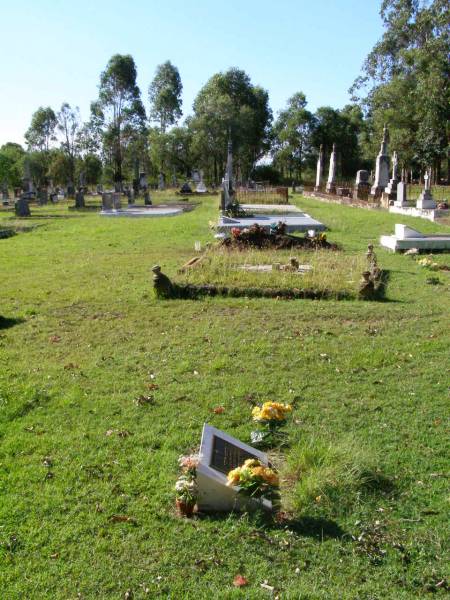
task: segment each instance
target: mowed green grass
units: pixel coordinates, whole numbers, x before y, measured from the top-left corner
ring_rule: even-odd
[[[217,215],[217,197],[207,197],[196,210],[178,217],[155,219],[107,219],[94,214],[70,214],[65,207],[32,209],[34,230],[0,241],[0,313],[5,319],[0,332],[0,597],[18,599],[130,598],[351,598],[360,599],[445,597],[448,580],[448,434],[449,324],[448,273],[426,271],[410,258],[377,250],[380,265],[391,272],[386,302],[244,299],[210,299],[199,301],[156,301],[152,293],[150,268],[157,262],[170,277],[193,254],[194,241],[211,241],[208,222]],[[198,447],[203,423],[208,422],[248,442],[251,429],[251,402],[269,399],[294,403],[294,415],[288,427],[291,444],[276,461],[288,464],[282,489],[290,517],[282,524],[265,523],[256,516],[203,516],[189,521],[176,518],[172,496],[179,455]],[[383,233],[391,233],[399,216],[297,198],[298,205],[330,227],[328,238],[343,245],[343,256],[361,253]],[[303,446],[317,448],[318,461],[327,447],[347,457],[326,475],[337,480],[338,498],[326,503],[320,496],[299,508],[297,456]],[[388,479],[392,486],[367,492],[350,485],[346,474],[360,453]],[[450,230],[419,219],[401,219],[424,232]],[[231,584],[238,573],[246,577],[249,585],[238,590]],[[0,212],[0,224],[14,224],[12,213]],[[134,401],[143,394],[154,401],[141,406]],[[128,515],[133,521],[113,522],[112,515]],[[442,285],[427,285],[429,275],[440,278]],[[449,264],[449,254],[436,256],[436,262]],[[213,413],[216,406],[224,406],[224,414]],[[260,584],[274,586],[273,594]]]

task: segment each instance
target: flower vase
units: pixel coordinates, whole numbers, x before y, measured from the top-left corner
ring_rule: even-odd
[[[195,502],[193,503],[187,503],[177,498],[176,502],[176,506],[178,511],[181,516],[184,516],[189,518],[192,517],[194,510],[195,506]]]

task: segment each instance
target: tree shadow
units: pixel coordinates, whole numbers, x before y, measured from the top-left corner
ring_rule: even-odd
[[[200,512],[195,513],[195,518],[202,521],[224,522],[229,520],[231,515],[235,515],[236,518],[243,517],[248,518],[253,525],[257,528],[255,535],[263,538],[271,532],[278,530],[289,530],[300,536],[313,538],[320,542],[326,539],[338,539],[344,537],[347,533],[334,521],[321,517],[314,517],[306,516],[298,518],[287,518],[277,519],[277,515],[259,510],[254,512],[248,513],[235,511],[225,512],[210,512],[206,513]]]
[[[345,531],[334,521],[321,517],[313,517],[305,516],[295,519],[290,519],[286,521],[283,521],[283,527],[295,532],[298,535],[313,538],[320,541],[331,538],[336,539],[341,538],[345,535]]]
[[[0,330],[9,328],[19,324],[25,322],[25,319],[21,318],[10,318],[4,317],[0,315]]]

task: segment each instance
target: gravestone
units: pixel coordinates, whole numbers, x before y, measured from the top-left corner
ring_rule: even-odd
[[[328,177],[326,187],[326,192],[332,194],[336,193],[336,169],[337,159],[336,148],[336,144],[333,144],[332,152],[330,156],[330,160]]]
[[[227,511],[242,508],[245,503],[237,493],[237,489],[227,486],[227,474],[232,470],[240,466],[249,458],[255,458],[265,465],[270,465],[266,454],[211,426],[204,424],[201,443],[199,464],[197,468],[197,479],[199,495],[197,503],[199,510],[206,512]],[[271,502],[264,500],[263,507],[271,511],[272,507]]]
[[[389,132],[386,124],[383,130],[383,139],[381,145],[380,151],[376,159],[375,179],[370,193],[374,200],[380,198],[389,181],[389,158],[388,154]]]
[[[160,191],[164,191],[165,189],[165,181],[164,174],[162,173],[160,173],[158,179],[158,190]]]
[[[403,208],[408,206],[407,197],[407,185],[404,181],[400,181],[397,186],[397,197],[394,203],[395,206]]]
[[[4,181],[2,185],[2,203],[4,206],[8,206],[9,204],[9,197],[8,186],[6,181]]]
[[[41,206],[46,205],[48,202],[48,193],[46,188],[39,188],[38,193],[38,201]]]
[[[112,202],[113,208],[114,210],[118,210],[121,209],[121,193],[119,192],[115,192],[113,193],[112,194]]]
[[[21,217],[27,217],[31,216],[31,214],[29,206],[29,199],[27,196],[27,194],[23,194],[15,203],[15,212],[16,216]]]
[[[69,181],[67,184],[66,191],[66,195],[69,199],[70,198],[74,197],[75,193],[75,187],[73,183],[74,182]]]
[[[417,201],[416,206],[419,209],[436,209],[436,204],[432,196],[431,189],[431,179],[429,171],[426,171],[424,178],[424,188]]]
[[[369,174],[367,170],[358,170],[357,173],[353,195],[354,200],[367,200],[370,189]]]
[[[389,201],[395,201],[397,197],[398,175],[398,161],[397,152],[394,150],[392,160],[392,176],[389,182],[384,191],[384,193]]]
[[[196,169],[195,168],[192,172],[192,176],[191,177],[193,182],[196,184],[200,182],[200,174],[198,170]]]
[[[233,164],[232,147],[232,143],[230,139],[228,143],[227,154],[227,162],[225,175],[222,182],[221,205],[221,210],[225,211],[234,203],[235,199],[235,195],[233,183]]]
[[[323,168],[323,146],[321,143],[320,147],[316,170],[316,178],[314,190],[316,192],[321,190],[321,183]],[[294,187],[294,191],[295,191],[295,187],[293,186]]]
[[[105,210],[112,210],[113,206],[113,202],[112,193],[110,192],[104,192],[102,195],[102,209]]]
[[[200,180],[197,186],[196,187],[196,192],[199,193],[207,193],[207,189],[205,184],[203,180],[203,172],[201,169],[200,174]]]
[[[191,194],[192,192],[192,190],[188,182],[186,181],[182,186],[180,190],[180,193],[185,194]]]

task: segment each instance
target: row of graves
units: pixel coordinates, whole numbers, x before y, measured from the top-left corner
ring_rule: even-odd
[[[424,187],[416,202],[416,206],[411,206],[407,198],[407,192],[406,173],[404,169],[399,174],[399,162],[397,152],[393,151],[392,159],[388,155],[389,133],[387,126],[385,124],[380,150],[376,158],[374,176],[366,170],[358,170],[353,188],[346,186],[339,186],[336,178],[337,162],[337,151],[335,143],[330,156],[328,175],[325,186],[323,186],[324,156],[323,147],[321,146],[317,163],[315,184],[313,192],[303,192],[307,195],[327,199],[334,199],[338,200],[351,199],[351,202],[362,206],[366,204],[387,209],[394,213],[420,217],[434,220],[450,215],[448,204],[446,201],[438,203],[434,200],[431,188],[431,171],[427,170],[424,177]]]
[[[172,280],[163,272],[160,265],[153,266],[153,285],[157,297],[189,299],[208,296],[286,298],[337,299],[354,298],[375,299],[384,295],[385,281],[382,270],[378,266],[371,248],[367,255],[344,256],[339,246],[327,240],[327,226],[292,204],[239,204],[233,177],[233,161],[231,141],[228,146],[226,171],[222,183],[218,222],[210,223],[215,233],[215,241],[206,244],[204,249],[199,241],[195,245],[196,255],[178,269],[176,279]]]

